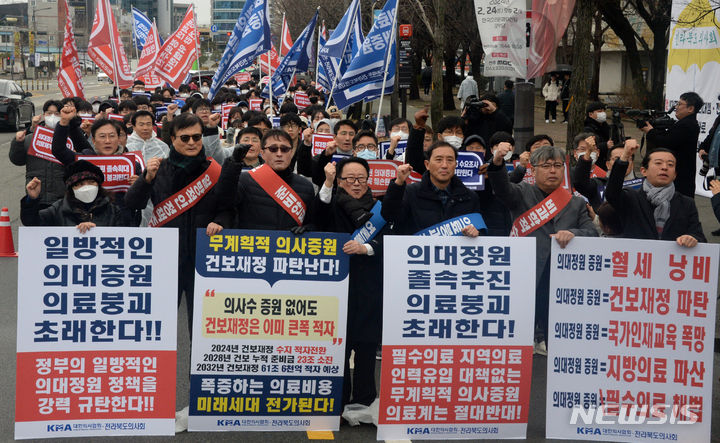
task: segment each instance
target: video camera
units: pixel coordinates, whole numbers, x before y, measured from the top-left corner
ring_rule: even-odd
[[[469,118],[476,117],[480,116],[482,108],[488,107],[488,104],[476,97],[472,97],[465,102],[466,114]]]
[[[651,109],[639,110],[629,109],[631,110],[626,111],[626,115],[634,120],[638,129],[641,129],[649,123],[655,128],[661,130],[666,130],[673,126],[677,121],[668,116],[675,110],[674,106],[667,111],[659,111]]]

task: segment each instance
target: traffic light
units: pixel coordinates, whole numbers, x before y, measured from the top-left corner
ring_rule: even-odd
[[[232,33],[231,32],[227,32],[227,36],[230,37]]]

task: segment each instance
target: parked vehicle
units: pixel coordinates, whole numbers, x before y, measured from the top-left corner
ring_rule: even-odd
[[[34,104],[30,101],[26,99],[33,94],[24,91],[20,85],[11,80],[0,79],[0,123],[9,128],[15,131],[19,131],[24,127],[29,127],[35,111]]]

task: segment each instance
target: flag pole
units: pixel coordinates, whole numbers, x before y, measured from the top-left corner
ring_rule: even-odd
[[[114,21],[114,17],[110,8],[109,0],[100,0],[104,1],[104,5],[106,13],[105,19],[108,24],[108,27],[112,28],[112,24]],[[111,51],[113,59],[113,64],[118,62],[116,50],[115,45],[116,45],[115,36],[117,29],[111,29],[115,32],[110,32],[111,42]],[[118,100],[120,97],[120,89],[118,79],[118,66],[113,66],[113,74]]]
[[[329,97],[326,101],[326,106],[325,111],[329,108],[330,104],[333,100],[332,96],[337,82],[338,73],[336,73],[330,92]],[[342,60],[344,57],[345,52],[347,48],[347,45],[350,39],[351,31],[352,33],[352,27],[356,24],[353,22],[352,25],[349,24],[350,27],[347,38],[344,45],[341,60],[339,66],[342,67]],[[357,14],[353,12],[353,20],[357,18]],[[359,7],[360,3],[358,0],[357,7]]]
[[[193,18],[195,22],[194,24],[196,35],[195,41],[196,53],[196,59],[198,66],[198,91],[202,85],[200,71],[201,71],[200,66],[200,59],[199,61],[200,54],[200,50],[198,46],[199,36],[196,14],[194,7],[194,4],[189,5],[191,6],[193,13]]]
[[[398,10],[398,5],[396,2],[396,6],[392,24],[390,38],[388,43],[386,60],[380,99],[379,104],[378,113],[378,117],[376,121],[375,133],[377,134],[381,117],[383,100],[384,96],[390,59],[392,54],[392,46],[394,42],[395,38],[395,30],[397,22]],[[395,74],[397,76],[397,68]]]
[[[316,89],[318,85],[317,86],[319,75],[319,53],[321,48],[320,47],[320,39],[322,31],[325,27],[325,23],[323,19],[322,24],[322,26],[318,28],[318,41],[316,59],[315,73],[315,77]]]
[[[139,56],[137,51],[137,47],[136,32],[137,26],[134,13],[133,15],[132,13],[133,19],[133,45],[136,57],[137,60],[139,65]],[[137,65],[136,68],[137,70]]]
[[[272,117],[274,117],[273,94],[272,74],[271,57],[271,53],[273,45],[272,42],[272,36],[271,41],[270,49],[267,53],[268,65],[268,85],[269,93],[270,115]],[[270,14],[270,8],[268,8],[268,26],[271,27],[270,24],[271,17]],[[281,52],[282,50],[282,35],[281,37]]]

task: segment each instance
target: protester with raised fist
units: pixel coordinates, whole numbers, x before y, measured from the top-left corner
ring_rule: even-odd
[[[510,183],[504,159],[512,149],[507,143],[495,150],[488,171],[488,177],[495,194],[505,205],[509,209],[514,220],[511,236],[531,236],[536,238],[536,352],[545,355],[547,351],[546,344],[548,320],[550,263],[551,241],[553,237],[562,249],[576,236],[597,237],[598,233],[589,216],[585,202],[581,197],[573,196],[563,185],[565,162],[565,151],[559,148],[550,146],[543,146],[531,154],[530,160],[535,178],[534,186],[526,182]],[[530,210],[537,217],[530,217]]]

